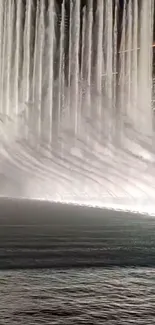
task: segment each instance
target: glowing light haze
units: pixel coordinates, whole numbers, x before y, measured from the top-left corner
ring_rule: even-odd
[[[61,9],[54,0],[47,1],[37,0],[35,6],[33,0],[19,1],[7,0],[0,2],[0,185],[0,195],[5,196],[40,198],[70,202],[92,203],[105,205],[110,200],[110,204],[121,201],[120,205],[137,198],[143,202],[153,202],[155,191],[155,157],[152,101],[152,53],[153,31],[154,0],[124,0],[124,4],[120,15],[119,1],[107,1],[96,0],[96,7],[93,0],[87,1],[87,5],[82,8],[80,0],[69,0],[70,6],[66,7],[66,1],[62,1]]]

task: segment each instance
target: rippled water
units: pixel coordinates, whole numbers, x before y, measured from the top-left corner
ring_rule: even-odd
[[[142,324],[146,325],[154,324],[155,314],[155,218],[150,216],[100,209],[93,209],[86,207],[80,207],[40,202],[31,202],[23,200],[0,200],[0,325],[64,324],[68,325],[95,324],[121,325],[126,324]]]
[[[97,269],[93,268],[91,269],[45,270],[1,271],[0,274],[0,314],[1,324],[23,324],[93,324],[107,324],[111,325],[116,324],[154,324],[155,310],[155,272],[154,268],[113,268]]]

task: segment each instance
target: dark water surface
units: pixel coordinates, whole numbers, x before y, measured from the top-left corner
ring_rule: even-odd
[[[16,268],[30,268],[81,267],[94,267],[98,266],[102,267],[119,266],[144,266],[155,267],[155,217],[142,216],[142,215],[98,209],[62,205],[39,202],[33,202],[17,200],[4,200],[0,202],[0,269]]]
[[[130,268],[78,269],[74,269],[64,270],[35,270],[1,271],[0,274],[0,323],[4,325],[7,324],[11,325],[20,324],[20,325],[43,324],[103,324],[113,325],[116,324],[154,324],[155,320],[155,273],[154,269],[149,268],[138,268],[134,269]]]
[[[11,324],[29,325],[36,324],[80,324],[106,324],[110,325],[117,324],[155,324],[155,218],[146,216],[107,210],[83,208],[38,202],[33,202],[17,200],[4,200],[0,200],[0,325]]]

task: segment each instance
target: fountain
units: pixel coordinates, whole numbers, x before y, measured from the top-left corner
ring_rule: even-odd
[[[154,10],[154,0],[114,0],[89,0],[84,2],[80,0],[62,0],[61,3],[55,0],[7,0],[1,2],[0,7],[0,175],[1,181],[0,192],[1,196],[10,196],[49,199],[54,201],[73,202],[84,204],[90,204],[103,205],[107,202],[124,202],[133,199],[137,199],[141,202],[153,199],[154,195],[155,168],[153,116],[152,103],[152,53]]]

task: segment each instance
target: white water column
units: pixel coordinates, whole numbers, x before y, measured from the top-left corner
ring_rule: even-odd
[[[118,125],[115,120],[121,120],[120,126],[123,133],[127,125],[145,135],[152,134],[152,53],[154,0],[124,0],[124,6],[120,8],[119,1],[104,0],[88,1],[83,8],[80,0],[70,0],[68,8],[63,0],[59,11],[57,1],[33,0],[21,1],[7,0],[0,3],[0,113],[5,123],[11,118],[15,123],[18,138],[26,140],[28,144],[45,142],[49,149],[53,147],[53,142],[59,138],[61,142],[66,141],[63,135],[66,130],[72,131],[72,142],[80,137],[92,144],[94,134],[97,141],[102,142],[105,135],[108,142],[113,142],[113,136],[121,129],[113,131]],[[67,29],[65,24],[68,16],[69,24]],[[67,46],[66,39],[70,40]],[[58,12],[61,17],[58,20]]]
[[[152,97],[152,50],[151,45],[153,41],[152,37],[153,35],[153,25],[152,23],[154,11],[154,1],[150,0],[147,1],[143,0],[141,1],[140,16],[140,23],[139,30],[140,28],[139,39],[139,48],[140,48],[139,52],[138,73],[139,73],[138,80],[138,97],[139,119],[139,123],[140,131],[148,135],[152,135],[152,107],[151,103]]]

